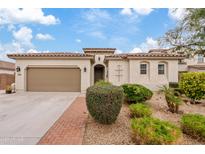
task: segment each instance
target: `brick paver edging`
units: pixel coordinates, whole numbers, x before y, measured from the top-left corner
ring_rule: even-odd
[[[73,145],[81,145],[83,140],[84,133],[88,115],[86,106],[85,99],[84,97],[77,97],[74,101],[63,114],[54,124],[40,140],[38,143],[39,144],[45,144],[52,145],[50,144],[59,145],[61,144],[66,145],[66,144]]]

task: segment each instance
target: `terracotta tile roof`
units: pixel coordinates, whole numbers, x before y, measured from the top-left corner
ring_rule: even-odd
[[[205,68],[205,64],[202,64],[198,65],[190,65],[187,67],[192,68],[200,69],[204,70]]]
[[[61,52],[50,52],[48,53],[20,53],[8,54],[7,56],[14,59],[19,58],[41,57],[83,57],[94,58],[94,55],[90,53],[79,53]],[[106,59],[113,58],[121,59],[132,58],[168,58],[181,59],[185,58],[184,55],[180,54],[173,54],[153,52],[154,53],[150,52],[152,53],[135,53],[131,54],[131,53],[118,54],[114,54],[106,55],[105,57]],[[107,51],[106,49],[115,49],[113,48],[99,48]],[[98,48],[91,48],[93,50],[96,49],[100,49]],[[90,49],[90,48],[86,48],[86,49]]]
[[[176,54],[160,53],[136,53],[132,54],[128,53],[129,54],[117,54],[105,56],[108,58],[138,58],[143,57],[141,58],[146,57],[150,57],[148,58],[157,57],[155,58],[160,57],[164,57],[171,58],[169,57],[178,58],[185,58],[185,56],[180,54]]]
[[[110,53],[114,54],[114,53],[116,49],[117,48],[83,48],[84,53]]]
[[[18,57],[89,57],[93,58],[93,55],[86,54],[82,53],[78,53],[62,52],[50,52],[48,53],[18,53],[10,54],[6,55],[10,58],[13,58],[14,59]]]
[[[13,70],[14,72],[15,68],[15,64],[10,62],[0,61],[0,69],[7,70]]]
[[[186,57],[184,55],[180,54],[173,54],[169,53],[171,54],[165,53],[137,53],[135,54],[128,54],[128,57],[136,57],[134,56],[141,57]]]
[[[151,53],[156,52],[154,53],[159,52],[166,52],[170,49],[151,49],[151,51],[150,49],[148,53]]]
[[[116,48],[83,48],[83,50],[116,50]]]

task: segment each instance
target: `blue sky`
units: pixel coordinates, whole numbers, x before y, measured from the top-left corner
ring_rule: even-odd
[[[113,47],[118,49],[118,52],[146,52],[151,48],[157,48],[159,47],[156,40],[161,36],[169,29],[173,27],[183,14],[183,10],[179,10],[175,12],[171,9],[136,9],[0,9],[0,58],[5,59],[7,53],[20,52],[45,52],[58,51],[62,52],[66,51],[77,52],[75,51],[81,52],[84,47]]]

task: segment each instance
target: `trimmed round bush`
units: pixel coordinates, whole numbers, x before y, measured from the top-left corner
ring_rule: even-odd
[[[141,85],[135,84],[124,84],[122,85],[126,99],[127,102],[130,103],[144,102],[145,101],[151,99],[151,98],[153,94],[153,92],[147,88]]]
[[[199,139],[203,141],[205,141],[205,116],[198,114],[186,114],[182,116],[181,121],[181,126],[184,133],[189,135],[193,137],[194,138]]]
[[[138,104],[131,104],[129,107],[131,113],[131,117],[137,117],[135,118],[140,117],[147,117],[151,116],[152,112],[148,105],[140,103],[136,103]]]
[[[112,85],[103,85],[97,86],[99,85],[95,85],[90,87],[89,87],[86,92],[86,102],[87,108],[91,116],[98,122],[104,124],[111,124],[115,122],[120,111],[122,106],[123,100],[123,90],[121,87]]]
[[[181,130],[176,126],[166,121],[161,121],[161,120],[149,117],[145,117],[143,118],[137,118],[131,119],[131,127],[133,135],[133,141],[137,144],[149,144],[153,145],[160,144],[176,144],[179,142],[182,135]]]

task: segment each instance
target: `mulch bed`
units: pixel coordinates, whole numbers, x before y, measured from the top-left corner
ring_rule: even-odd
[[[126,144],[124,145],[134,144],[132,141],[131,137],[130,120],[129,114],[130,114],[127,104],[123,104],[122,108],[117,120],[114,124],[110,125],[103,125],[98,123],[94,121],[92,117],[89,116],[87,121],[86,128],[83,140],[83,144],[110,144],[121,145]],[[183,103],[179,108],[180,112],[180,114],[175,114],[168,111],[168,109],[165,98],[162,94],[154,93],[152,99],[148,101],[148,103],[151,107],[153,112],[152,116],[160,119],[169,121],[179,126],[180,126],[180,119],[183,114],[181,113],[198,113],[204,115],[205,115],[205,102],[198,104]],[[184,134],[182,140],[179,144],[205,144],[205,143],[198,141],[195,139],[193,139],[187,135]]]

